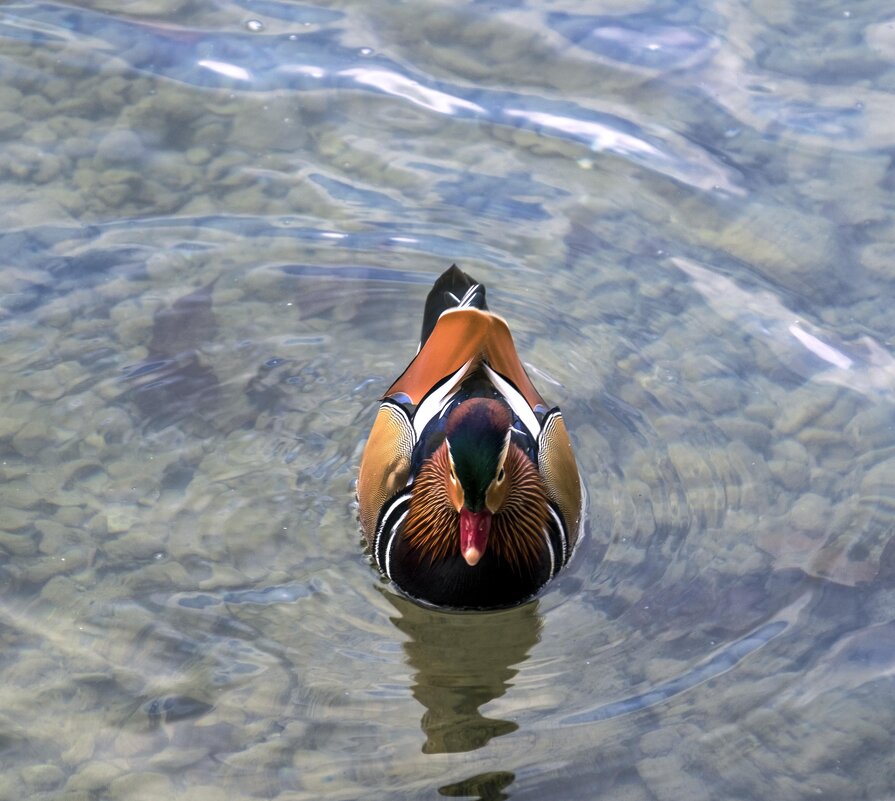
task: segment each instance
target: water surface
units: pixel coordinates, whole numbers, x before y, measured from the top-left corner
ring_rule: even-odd
[[[13,798],[380,799],[746,800],[885,799],[893,794],[895,635],[895,242],[892,155],[895,150],[895,18],[886,4],[667,2],[394,3],[130,2],[0,4],[0,546],[0,796]],[[413,355],[426,290],[452,261],[487,284],[492,308],[507,318],[536,385],[565,411],[588,494],[587,533],[568,569],[531,603],[489,615],[423,610],[378,578],[361,548],[352,496],[356,464],[380,394]]]

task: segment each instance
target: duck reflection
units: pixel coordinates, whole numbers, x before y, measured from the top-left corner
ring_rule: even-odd
[[[509,794],[502,792],[515,780],[515,774],[503,771],[497,771],[477,775],[453,784],[443,786],[437,789],[440,795],[450,797],[459,797],[477,799],[481,801],[504,801],[510,798]]]
[[[482,747],[493,738],[515,731],[519,726],[514,722],[484,717],[479,711],[482,705],[504,694],[538,638],[542,624],[537,600],[511,609],[492,612],[451,612],[421,607],[405,598],[386,592],[386,596],[399,613],[392,621],[408,638],[404,646],[409,664],[416,670],[413,696],[427,709],[420,722],[427,739],[421,750],[429,754],[471,751]]]

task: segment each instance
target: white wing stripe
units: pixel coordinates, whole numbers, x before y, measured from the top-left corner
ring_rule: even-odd
[[[507,401],[516,415],[518,416],[533,438],[537,439],[540,433],[541,428],[534,413],[523,395],[488,365],[483,365],[490,380]]]
[[[474,284],[469,287],[458,305],[462,308],[470,306],[474,299],[476,294],[480,287],[480,284]]]
[[[550,540],[549,529],[545,527],[544,532],[543,531],[550,557],[550,579],[556,574],[556,568],[554,550]]]
[[[392,547],[397,537],[397,532],[407,515],[409,510],[403,513],[397,521],[392,529],[392,533],[387,546],[383,564],[386,575],[391,581],[392,578],[390,564]]]
[[[554,520],[558,531],[562,550],[562,559],[561,564],[565,565],[568,559],[568,536],[563,521],[557,512],[552,506],[548,504],[548,509]]]
[[[426,425],[442,410],[446,401],[464,377],[472,362],[471,359],[455,372],[451,378],[425,398],[415,412],[413,423],[415,432],[418,439]]]
[[[380,519],[380,523],[377,529],[374,541],[374,549],[373,553],[374,559],[377,565],[381,564],[380,559],[380,548],[383,536],[386,536],[388,531],[394,532],[398,526],[390,524],[389,519],[402,504],[409,504],[410,496],[410,492],[405,492],[395,498],[395,499],[383,513]]]

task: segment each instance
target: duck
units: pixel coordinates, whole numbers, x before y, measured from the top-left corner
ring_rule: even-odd
[[[375,566],[404,594],[426,605],[463,609],[494,609],[516,605],[532,597],[567,564],[577,543],[582,516],[582,485],[570,437],[559,407],[548,405],[532,383],[520,359],[506,320],[488,310],[485,287],[454,264],[436,280],[426,299],[418,353],[382,397],[359,464],[356,491],[359,526]]]

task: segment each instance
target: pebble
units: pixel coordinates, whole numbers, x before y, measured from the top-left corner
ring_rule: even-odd
[[[62,397],[65,391],[64,387],[58,381],[52,370],[40,370],[22,378],[22,388],[33,399],[39,401],[55,401]]]
[[[45,422],[29,421],[13,436],[12,443],[16,451],[25,458],[33,458],[46,447],[54,444],[53,434]]]
[[[38,163],[37,169],[32,174],[32,179],[37,183],[43,184],[48,183],[56,179],[59,175],[63,168],[63,162],[58,156],[50,154],[42,157]]]
[[[42,554],[49,555],[61,552],[66,544],[77,540],[77,530],[53,520],[39,519],[33,524],[41,536],[39,549]]]
[[[127,101],[127,90],[130,82],[120,75],[111,75],[100,82],[97,94],[97,98],[103,107],[103,111],[110,115],[115,115],[118,111]]]
[[[74,504],[67,506],[63,505],[56,509],[54,520],[64,525],[83,525],[89,514],[85,515],[85,511],[80,503]]]
[[[51,101],[57,101],[69,95],[72,90],[72,85],[65,79],[56,77],[48,80],[43,83],[41,87],[41,93]]]
[[[24,477],[17,479],[8,479],[0,485],[0,508],[12,508],[24,510],[30,509],[38,504],[43,498],[34,490],[32,484]]]
[[[226,203],[232,213],[259,214],[266,213],[269,201],[264,188],[256,183],[244,188],[238,188],[226,194]],[[196,210],[198,199],[190,204],[190,208]]]
[[[61,578],[71,573],[75,573],[86,567],[88,562],[88,552],[87,548],[66,550],[63,555],[57,553],[30,561],[22,570],[21,574],[23,580],[37,585],[44,585],[55,578]],[[71,599],[71,595],[66,598],[57,598],[57,602],[63,607],[69,606]]]
[[[701,732],[697,726],[690,724],[679,724],[677,725],[664,725],[646,732],[640,739],[640,746],[642,753],[646,756],[658,756],[670,753],[676,750],[684,738],[700,736]],[[678,661],[677,666],[679,672],[681,666]],[[665,675],[674,675],[674,671]]]
[[[212,156],[209,150],[203,147],[191,147],[185,154],[186,161],[190,164],[196,166],[207,164],[210,160]]]
[[[225,147],[227,140],[227,126],[223,123],[218,121],[214,121],[198,127],[193,138],[194,146],[199,146],[215,152],[219,152],[226,149]],[[243,164],[243,158],[238,154],[232,152],[227,155],[239,164]]]
[[[110,534],[115,534],[129,531],[143,520],[144,512],[135,506],[120,504],[106,504],[104,508],[104,515],[106,523],[106,532]]]
[[[231,801],[233,796],[231,792],[215,785],[194,785],[190,787],[189,796],[190,801]]]
[[[106,520],[106,516],[104,512],[99,512],[92,516],[84,525],[89,532],[99,538],[104,538],[109,533],[108,524]]]
[[[816,538],[822,537],[826,531],[830,521],[831,507],[829,500],[813,493],[805,493],[798,498],[790,510],[789,521],[797,529]]]
[[[184,748],[179,746],[164,749],[153,755],[148,761],[149,767],[153,768],[168,774],[181,771],[207,758],[211,749],[207,747]],[[195,788],[191,788],[190,793],[191,799],[202,797],[195,794]]]
[[[6,439],[12,437],[21,430],[26,423],[26,418],[6,416],[0,416],[0,440]]]
[[[863,495],[869,497],[883,497],[891,504],[895,498],[895,457],[879,463],[870,468],[862,477],[860,487]]]
[[[860,260],[863,267],[883,277],[887,277],[890,273],[892,265],[895,261],[895,243],[887,242],[876,242],[865,245],[860,251]]]
[[[92,158],[96,152],[96,143],[88,137],[82,136],[73,136],[64,140],[60,146],[60,154],[73,159]]]
[[[102,549],[108,559],[118,563],[125,564],[150,560],[160,551],[161,544],[165,539],[163,531],[153,531],[143,523],[132,527],[129,531],[115,538],[106,540],[102,545]]]
[[[0,773],[0,798],[7,799],[20,799],[22,796],[22,789],[19,777],[15,770],[6,770]]]
[[[0,108],[8,109],[17,107],[23,98],[23,93],[11,85],[4,85],[0,87]]]
[[[290,149],[303,139],[303,135],[291,128],[287,129],[281,121],[285,113],[275,117],[272,111],[257,111],[253,113],[243,113],[232,118],[232,125],[228,137],[228,141],[231,147],[240,148],[249,153],[269,153],[283,148],[288,140]]]
[[[41,155],[45,155],[47,151],[52,150],[58,138],[56,133],[51,126],[41,126],[36,128],[34,127],[29,128],[24,134],[21,141],[29,144],[38,145]]]
[[[132,190],[127,184],[113,184],[102,186],[95,190],[95,197],[101,200],[107,207],[118,207],[124,204],[130,195]]]
[[[779,434],[788,435],[793,435],[804,431],[809,425],[826,412],[834,405],[838,391],[830,388],[819,388],[811,385],[807,387],[800,387],[789,394],[786,404],[781,408],[775,422],[775,429]]]
[[[206,170],[206,174],[210,180],[217,182],[223,180],[226,176],[232,172],[239,172],[244,163],[243,159],[238,155],[234,153],[225,153],[210,162]]]
[[[101,497],[108,488],[108,474],[98,461],[90,459],[75,459],[66,463],[61,470],[63,481],[62,490],[74,490],[88,496]]]
[[[60,187],[56,186],[53,194],[54,198],[64,210],[74,217],[79,217],[83,213],[86,206],[86,202],[84,197],[81,193],[65,187]]]
[[[713,415],[720,415],[735,411],[738,413],[742,405],[743,392],[741,383],[735,379],[725,378],[714,378],[704,380],[689,388],[694,397],[706,411]]]
[[[0,135],[5,139],[11,139],[20,135],[25,126],[25,120],[19,115],[9,111],[0,111]]]
[[[794,435],[797,441],[813,452],[833,446],[846,444],[844,432],[840,429],[834,429],[822,428],[814,426],[806,426],[800,430],[796,431]]]
[[[38,546],[35,538],[26,534],[18,533],[11,533],[7,532],[6,527],[15,525],[18,529],[9,529],[13,532],[23,527],[27,522],[27,517],[10,523],[4,523],[0,529],[0,545],[8,554],[18,557],[32,557],[38,554]]]
[[[139,168],[144,160],[145,150],[141,137],[132,130],[122,129],[117,129],[109,132],[99,141],[96,152],[97,157],[104,165],[132,165]]]
[[[772,448],[772,457],[768,463],[768,468],[776,480],[786,489],[792,492],[799,492],[807,486],[810,476],[810,458],[804,445],[792,439],[787,439],[775,444]]]
[[[657,801],[680,801],[685,798],[689,801],[716,801],[704,782],[696,775],[689,773],[675,755],[652,757],[640,760],[637,764],[637,771]]]
[[[41,95],[36,93],[25,95],[19,105],[19,109],[24,116],[28,117],[32,120],[38,120],[42,122],[53,115],[53,110],[48,100]]]
[[[848,423],[845,428],[850,444],[859,452],[869,449],[880,449],[895,445],[895,415],[888,404],[881,404],[861,411],[854,415]]]
[[[172,797],[174,788],[170,776],[164,773],[156,772],[128,772],[110,781],[108,789],[108,798],[113,799],[127,799],[127,801],[156,801]]]
[[[82,729],[73,741],[71,746],[62,753],[62,759],[65,764],[70,766],[83,765],[93,756],[96,746],[96,735],[90,731]]]
[[[124,764],[114,764],[104,761],[97,760],[82,764],[78,770],[71,776],[65,786],[66,793],[85,791],[96,793],[107,790],[112,781],[128,771]]]
[[[101,436],[103,443],[122,443],[134,430],[134,423],[130,416],[124,409],[114,406],[102,406],[92,415],[87,427]]]
[[[182,191],[199,180],[195,167],[188,165],[178,157],[170,153],[159,152],[154,154],[148,168],[152,173],[153,180],[159,183],[164,187],[178,192]],[[189,201],[192,196],[187,196],[184,201]]]
[[[742,410],[743,416],[749,419],[767,426],[768,427],[773,427],[780,413],[780,406],[776,403],[765,401],[757,401],[747,404]]]
[[[63,782],[65,775],[58,766],[50,764],[41,764],[37,765],[31,765],[22,769],[22,778],[26,787],[33,791],[44,792],[54,789]]]
[[[757,453],[764,452],[770,444],[771,438],[771,432],[766,425],[745,420],[737,415],[716,420],[716,425],[722,430],[729,439],[742,442]]]

